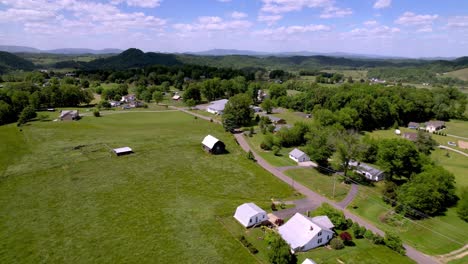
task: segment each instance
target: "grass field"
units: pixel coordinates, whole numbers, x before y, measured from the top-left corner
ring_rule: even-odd
[[[223,131],[221,126],[178,112],[161,113],[134,113],[109,115],[100,118],[86,117],[77,122],[34,122],[19,129],[13,125],[0,126],[0,263],[111,263],[122,262],[145,263],[255,263],[256,259],[245,250],[217,220],[217,216],[229,217],[240,203],[252,201],[266,208],[272,196],[285,199],[292,195],[291,188],[270,175],[256,164],[246,159],[245,154],[236,144],[231,136]],[[207,133],[215,135],[226,143],[229,154],[216,156],[209,155],[201,149],[200,142]],[[136,153],[126,156],[116,157],[109,154],[109,148],[131,146]]]
[[[462,69],[450,72],[445,73],[444,76],[456,78],[458,78],[465,81],[468,81],[468,68],[464,68]]]
[[[464,137],[468,138],[468,121],[457,120],[453,120],[451,121],[446,123],[447,128],[444,131],[448,134],[456,135],[457,136]]]
[[[260,145],[263,140],[264,136],[260,131],[256,131],[258,132],[252,137],[245,137],[251,148],[269,163],[274,166],[280,167],[281,166],[293,166],[298,164],[289,158],[289,153],[293,148],[281,148],[278,156],[275,156],[272,151],[267,151],[260,148]]]
[[[336,183],[335,196],[333,196],[333,189],[334,177],[325,175],[321,173],[314,169],[306,168],[308,169],[302,168],[298,169],[294,169],[288,170],[284,173],[293,179],[293,180],[298,182],[312,190],[328,198],[336,201],[340,201],[345,198],[348,193],[350,189],[350,185],[345,184],[336,179]]]

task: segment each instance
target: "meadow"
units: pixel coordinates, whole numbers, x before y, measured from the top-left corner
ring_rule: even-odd
[[[444,75],[449,77],[458,78],[465,81],[468,81],[468,68],[464,68],[462,69],[461,69],[445,73]]]
[[[19,128],[14,125],[0,126],[0,263],[110,263],[121,262],[144,263],[254,263],[258,261],[232,235],[216,218],[220,217],[230,217],[238,205],[245,202],[254,202],[265,208],[270,205],[272,196],[285,199],[293,195],[291,188],[270,175],[256,164],[246,158],[245,154],[237,145],[231,135],[224,132],[221,126],[178,112],[160,113],[133,113],[106,115],[99,118],[88,116],[77,122],[44,122],[36,121]],[[206,134],[211,134],[225,141],[229,154],[213,156],[202,151],[200,142]],[[111,148],[124,146],[133,148],[134,154],[118,157],[109,153]]]

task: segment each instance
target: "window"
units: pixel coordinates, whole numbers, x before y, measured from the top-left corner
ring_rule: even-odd
[[[322,234],[321,230],[318,234],[318,236],[321,236]]]
[[[252,222],[252,219],[250,219],[249,222]]]
[[[322,238],[319,238],[317,242],[319,243],[317,244],[321,244],[322,242]]]

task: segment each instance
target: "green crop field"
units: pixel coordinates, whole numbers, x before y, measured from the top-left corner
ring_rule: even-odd
[[[217,219],[217,216],[228,217],[232,215],[239,204],[252,201],[265,208],[269,206],[272,196],[285,199],[293,195],[290,187],[273,177],[256,164],[247,159],[245,154],[237,145],[230,134],[225,133],[221,126],[178,112],[160,113],[132,113],[108,115],[100,118],[86,117],[76,122],[33,122],[20,128],[10,125],[0,126],[0,263],[114,263],[118,262],[153,263],[255,263],[256,259],[247,251]],[[207,133],[217,136],[226,143],[229,154],[213,156],[202,151],[200,142]],[[133,148],[134,154],[118,157],[110,154],[109,149],[124,146]]]

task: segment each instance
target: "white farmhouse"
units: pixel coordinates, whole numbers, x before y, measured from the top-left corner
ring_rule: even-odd
[[[227,104],[228,100],[226,99],[220,99],[222,100],[212,101],[210,104],[207,108],[207,112],[218,115],[222,115],[226,104]]]
[[[268,219],[266,211],[265,211],[253,203],[245,203],[237,207],[236,211],[233,217],[245,227],[249,227],[257,224],[267,220]]]
[[[308,258],[307,258],[301,263],[304,264],[315,264],[317,263],[312,260]]]
[[[300,150],[296,148],[289,153],[289,158],[297,162],[303,162],[310,161],[310,160],[309,156]]]
[[[311,218],[305,216],[297,212],[291,219],[278,229],[280,235],[290,246],[293,251],[306,251],[327,244],[332,239],[334,232],[331,230],[334,226],[328,218],[327,216],[322,216]]]

